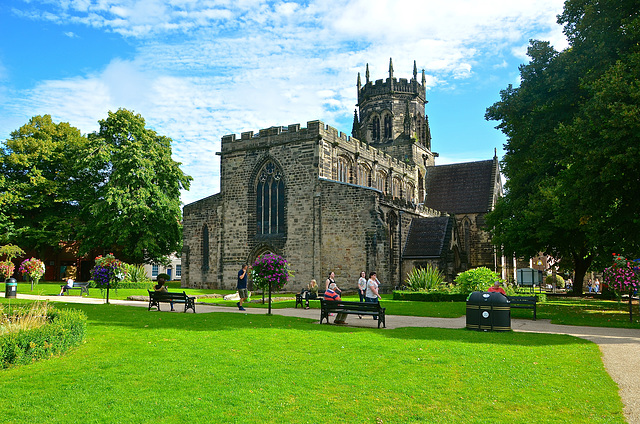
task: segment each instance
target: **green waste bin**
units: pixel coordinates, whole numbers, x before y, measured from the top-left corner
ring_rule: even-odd
[[[478,291],[470,294],[467,300],[466,317],[466,328],[479,331],[511,331],[510,312],[510,304],[508,299],[502,294],[493,292],[482,292]]]
[[[17,292],[17,282],[15,278],[10,278],[5,281],[5,298],[16,298]]]

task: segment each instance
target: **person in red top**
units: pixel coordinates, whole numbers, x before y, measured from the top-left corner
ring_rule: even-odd
[[[341,299],[340,295],[336,291],[337,285],[334,283],[330,283],[327,289],[324,294],[324,299],[330,301],[340,301]],[[347,314],[342,313],[338,313],[334,322],[336,324],[346,324],[345,318]]]
[[[499,281],[495,281],[494,285],[488,289],[488,292],[496,292],[506,296],[506,294],[503,288],[501,286],[500,288],[500,283]]]

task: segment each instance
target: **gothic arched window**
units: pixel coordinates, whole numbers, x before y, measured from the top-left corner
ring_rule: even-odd
[[[209,271],[209,234],[208,227],[206,224],[203,226],[202,233],[202,271]]]
[[[415,187],[413,183],[412,182],[408,182],[406,186],[406,191],[405,196],[406,194],[406,200],[410,202],[414,202],[415,198]]]
[[[469,221],[465,219],[464,222],[463,226],[464,238],[464,249],[468,256],[469,255],[471,254],[471,232],[470,225]],[[470,260],[470,258],[467,259]]]
[[[392,183],[392,194],[394,198],[401,198],[402,194],[402,182],[400,178],[394,177]]]
[[[285,203],[284,192],[284,184],[281,171],[271,160],[264,165],[262,169],[258,174],[256,189],[256,232],[258,235],[265,234],[284,234],[285,231],[284,218],[285,213],[284,208]]]
[[[385,188],[386,178],[386,174],[382,171],[378,171],[376,174],[375,188],[386,194]]]
[[[364,186],[370,186],[371,183],[370,178],[371,173],[370,168],[366,165],[362,163],[358,165],[358,173],[357,177],[358,179],[357,184]]]
[[[379,141],[380,139],[380,120],[377,116],[373,118],[372,135],[373,142],[374,141]]]
[[[347,158],[343,157],[339,157],[337,164],[337,180],[341,182],[345,182],[350,183],[350,167]]]
[[[392,116],[387,114],[384,118],[384,139],[388,139],[392,138]]]

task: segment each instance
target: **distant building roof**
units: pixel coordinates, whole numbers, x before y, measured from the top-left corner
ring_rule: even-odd
[[[498,170],[497,159],[427,167],[425,184],[426,192],[425,206],[449,213],[483,213],[491,210],[494,196],[496,174]]]
[[[403,256],[404,259],[438,258],[445,254],[445,250],[451,236],[452,217],[444,216],[446,217],[416,218],[412,219],[405,246]]]

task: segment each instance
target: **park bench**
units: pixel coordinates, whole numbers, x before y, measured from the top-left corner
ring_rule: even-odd
[[[180,293],[159,291],[148,291],[149,295],[149,305],[148,310],[150,310],[153,306],[157,307],[157,310],[160,311],[160,303],[180,303],[185,305],[185,313],[188,309],[192,309],[195,314],[195,297],[190,297],[184,292]]]
[[[325,318],[328,325],[329,321],[329,317],[331,313],[342,313],[352,315],[357,315],[378,316],[378,329],[381,325],[386,328],[385,313],[386,308],[381,307],[380,303],[344,301],[331,301],[323,299],[320,299],[321,305],[321,313],[320,324]]]
[[[64,286],[65,288],[63,292],[63,295],[71,290],[77,289],[80,290],[80,296],[84,293],[89,294],[88,289],[89,282],[73,282],[73,285],[74,286],[70,287],[66,285]]]
[[[537,300],[536,296],[507,296],[510,302],[511,309],[533,309],[533,320],[537,320]]]
[[[299,304],[302,308],[304,305],[302,304],[306,301],[304,300],[301,293],[297,293],[296,295],[296,299],[295,308],[299,307],[298,306]],[[311,298],[308,300],[317,300],[321,299],[324,295],[324,292],[318,292],[318,296],[317,297],[312,299]]]

